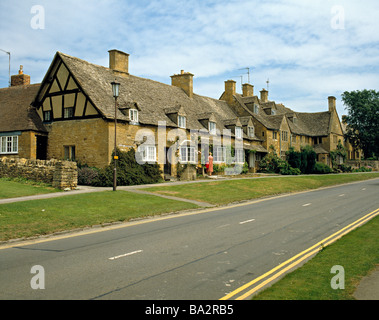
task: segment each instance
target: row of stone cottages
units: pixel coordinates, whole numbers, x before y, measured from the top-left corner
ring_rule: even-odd
[[[129,54],[116,50],[109,50],[109,68],[57,52],[41,84],[30,84],[30,77],[20,68],[19,74],[11,77],[11,87],[0,89],[0,157],[11,157],[31,159],[54,159],[77,160],[90,166],[103,167],[110,163],[115,140],[115,101],[112,93],[111,82],[116,81],[120,83],[120,90],[117,102],[117,145],[119,149],[126,150],[143,145],[143,160],[159,163],[163,172],[168,175],[176,175],[177,166],[174,160],[165,157],[170,147],[175,143],[179,150],[176,154],[180,163],[199,163],[200,138],[189,132],[207,132],[208,143],[213,146],[214,164],[226,163],[227,149],[222,142],[224,129],[229,129],[231,144],[242,146],[242,150],[236,152],[234,160],[239,163],[247,162],[250,170],[254,172],[257,168],[259,160],[273,148],[282,157],[291,146],[298,150],[305,145],[313,146],[321,162],[331,165],[329,152],[336,149],[338,141],[344,141],[343,129],[337,113],[335,97],[328,97],[328,110],[324,112],[310,113],[297,112],[268,99],[268,90],[262,89],[259,96],[255,95],[253,84],[243,84],[242,94],[236,92],[236,82],[232,80],[225,81],[225,89],[219,100],[195,94],[193,90],[193,74],[184,71],[171,76],[172,86],[129,74]],[[142,128],[156,136],[153,140],[140,133]],[[354,159],[360,156],[349,146],[349,159]],[[186,134],[177,136],[172,131],[179,128]],[[159,127],[165,124],[165,134],[158,135]]]

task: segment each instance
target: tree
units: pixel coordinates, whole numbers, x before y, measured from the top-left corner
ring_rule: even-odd
[[[379,93],[374,90],[363,90],[361,91],[344,92],[342,95],[342,99],[349,114],[346,117],[347,131],[345,135],[345,138],[349,139],[354,148],[359,148],[363,151],[365,158],[374,157],[379,157]]]

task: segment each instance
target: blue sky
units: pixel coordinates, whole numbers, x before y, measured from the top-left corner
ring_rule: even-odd
[[[2,0],[0,4],[0,49],[11,51],[11,74],[17,74],[20,65],[24,65],[24,72],[30,75],[32,83],[41,82],[56,52],[60,51],[103,66],[108,66],[108,49],[118,49],[130,54],[129,69],[131,74],[170,84],[170,76],[183,70],[194,73],[194,93],[218,99],[224,90],[224,81],[230,79],[237,81],[237,91],[241,91],[241,75],[243,83],[248,81],[246,67],[250,68],[250,83],[254,85],[255,93],[268,86],[265,80],[269,79],[269,99],[301,112],[318,112],[327,110],[327,96],[336,95],[339,115],[346,114],[340,95],[345,91],[368,89],[378,90],[379,84],[379,2],[375,0],[333,0],[314,1],[288,0],[257,1],[225,0],[194,1],[170,0],[155,1],[89,0],[50,1],[36,0]],[[0,50],[0,87],[8,86],[8,55]],[[35,4],[44,10],[44,21],[35,19],[42,11],[31,11]]]

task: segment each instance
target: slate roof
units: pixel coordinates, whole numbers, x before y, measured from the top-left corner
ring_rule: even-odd
[[[0,89],[0,132],[25,131],[31,130],[41,132],[47,132],[47,131],[35,109],[31,105],[31,104],[39,89],[40,84],[33,84],[31,85],[26,85],[3,88]]]
[[[289,126],[292,133],[299,135],[304,135],[313,137],[318,136],[328,136],[330,129],[331,113],[328,111],[325,112],[309,113],[296,112],[287,107],[282,104],[276,104],[275,102],[271,101],[264,103],[259,103],[258,97],[243,97],[239,93],[234,96],[243,109],[254,117],[266,127],[272,130],[279,130],[283,117],[286,117]],[[267,115],[264,109],[268,107],[271,107],[276,110],[276,115]],[[254,114],[252,107],[249,108],[249,105],[254,103],[259,104],[259,110],[258,114]],[[295,121],[291,120],[295,117]]]
[[[117,100],[120,109],[131,103],[136,103],[139,109],[139,123],[147,125],[158,125],[158,121],[166,121],[167,127],[177,127],[177,124],[168,117],[167,111],[183,109],[186,115],[186,123],[187,129],[203,129],[204,125],[199,122],[198,117],[200,113],[213,113],[215,117],[217,128],[222,131],[224,127],[224,120],[236,118],[236,114],[231,109],[226,102],[194,94],[193,98],[189,98],[185,92],[180,88],[155,81],[131,75],[123,76],[116,75],[111,69],[97,65],[88,62],[65,54],[57,51],[57,56],[62,59],[65,64],[72,73],[77,81],[96,107],[103,117],[110,120],[114,119],[114,99],[112,94],[111,81],[117,80],[120,84],[119,96]],[[127,121],[128,116],[119,111],[117,114],[117,119]]]

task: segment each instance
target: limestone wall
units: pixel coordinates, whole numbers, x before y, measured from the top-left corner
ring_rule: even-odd
[[[77,167],[76,162],[54,160],[32,160],[23,158],[19,159],[1,158],[0,161],[0,177],[21,177],[50,184],[56,188],[63,189],[68,188],[73,189],[77,187]]]

